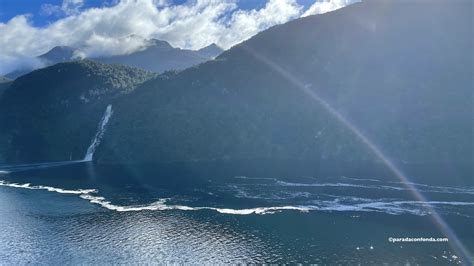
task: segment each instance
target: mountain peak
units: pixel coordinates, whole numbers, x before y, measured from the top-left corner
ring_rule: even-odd
[[[197,52],[202,56],[210,58],[214,58],[216,57],[224,51],[223,49],[214,43],[211,44],[198,50]]]
[[[44,59],[53,63],[72,60],[74,56],[76,49],[72,47],[68,46],[56,46],[52,48],[52,49],[45,53],[39,56],[39,58]]]
[[[200,49],[198,50],[202,50],[217,49],[223,51],[223,49],[221,47],[214,43],[211,44]]]
[[[155,39],[151,39],[147,41],[148,45],[148,47],[152,47],[165,48],[173,48],[167,41]]]

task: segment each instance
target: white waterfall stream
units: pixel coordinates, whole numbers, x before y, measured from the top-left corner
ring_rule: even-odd
[[[108,105],[106,110],[101,120],[96,134],[90,145],[87,150],[86,154],[84,158],[84,161],[92,161],[94,153],[96,149],[100,144],[102,138],[106,130],[106,127],[109,121],[111,116],[113,113],[112,109],[112,105]]]

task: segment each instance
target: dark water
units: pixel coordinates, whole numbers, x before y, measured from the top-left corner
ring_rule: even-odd
[[[474,253],[474,188],[471,165],[446,166],[432,165],[404,166],[416,189],[425,195],[429,202],[418,202],[407,188],[382,167],[357,165],[335,165],[329,162],[323,165],[316,165],[305,162],[230,162],[147,165],[94,165],[90,163],[0,166],[0,227],[0,260],[2,264],[27,263],[42,264],[83,263],[87,264],[164,262],[169,263],[250,263],[266,262],[271,263],[410,264],[439,265],[466,263],[451,247],[450,242],[390,243],[388,237],[446,237],[438,228],[433,218],[433,209],[442,217],[470,253]]]

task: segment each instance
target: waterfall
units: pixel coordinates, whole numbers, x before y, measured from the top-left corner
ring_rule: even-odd
[[[108,123],[110,118],[113,113],[112,108],[113,107],[109,104],[99,124],[97,133],[96,134],[90,145],[87,150],[86,154],[84,158],[84,161],[92,161],[94,153],[97,147],[98,147],[105,132],[107,124]]]

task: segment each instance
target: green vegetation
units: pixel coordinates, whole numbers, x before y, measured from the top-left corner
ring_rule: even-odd
[[[334,12],[300,19],[272,28],[225,52],[214,60],[175,74],[164,75],[144,84],[126,98],[118,99],[114,104],[116,110],[104,142],[99,148],[97,156],[99,161],[161,161],[210,160],[228,158],[303,158],[354,161],[374,160],[373,156],[348,127],[356,126],[391,158],[399,162],[473,161],[472,92],[472,61],[465,53],[473,49],[470,35],[470,12],[464,1],[448,6],[442,1],[434,1],[429,5],[391,1],[369,1],[350,6]],[[349,125],[344,125],[319,102],[310,97],[304,90],[312,91],[349,120]]]
[[[0,100],[0,125],[2,129],[3,147],[8,146],[7,152],[2,153],[12,162],[24,161],[25,162],[73,159],[82,159],[89,143],[94,135],[102,114],[109,103],[115,98],[120,97],[134,90],[137,85],[156,75],[154,73],[119,65],[107,65],[87,60],[63,63],[35,71],[19,78],[10,85]]]
[[[16,80],[6,91],[0,101],[0,123],[6,137],[2,138],[8,147],[6,154],[9,161],[44,161],[82,158],[107,104],[112,104],[114,112],[103,140],[94,158],[100,162],[139,162],[282,158],[360,162],[378,160],[350,128],[356,126],[392,159],[398,162],[473,162],[473,137],[472,59],[465,54],[472,50],[471,15],[467,2],[449,4],[436,0],[427,5],[415,2],[408,5],[401,1],[369,1],[353,5],[331,13],[299,19],[283,25],[274,27],[227,51],[213,60],[179,72],[167,72],[158,76],[134,68],[83,61],[57,65],[31,73]],[[341,123],[327,105],[348,119],[348,124]]]

